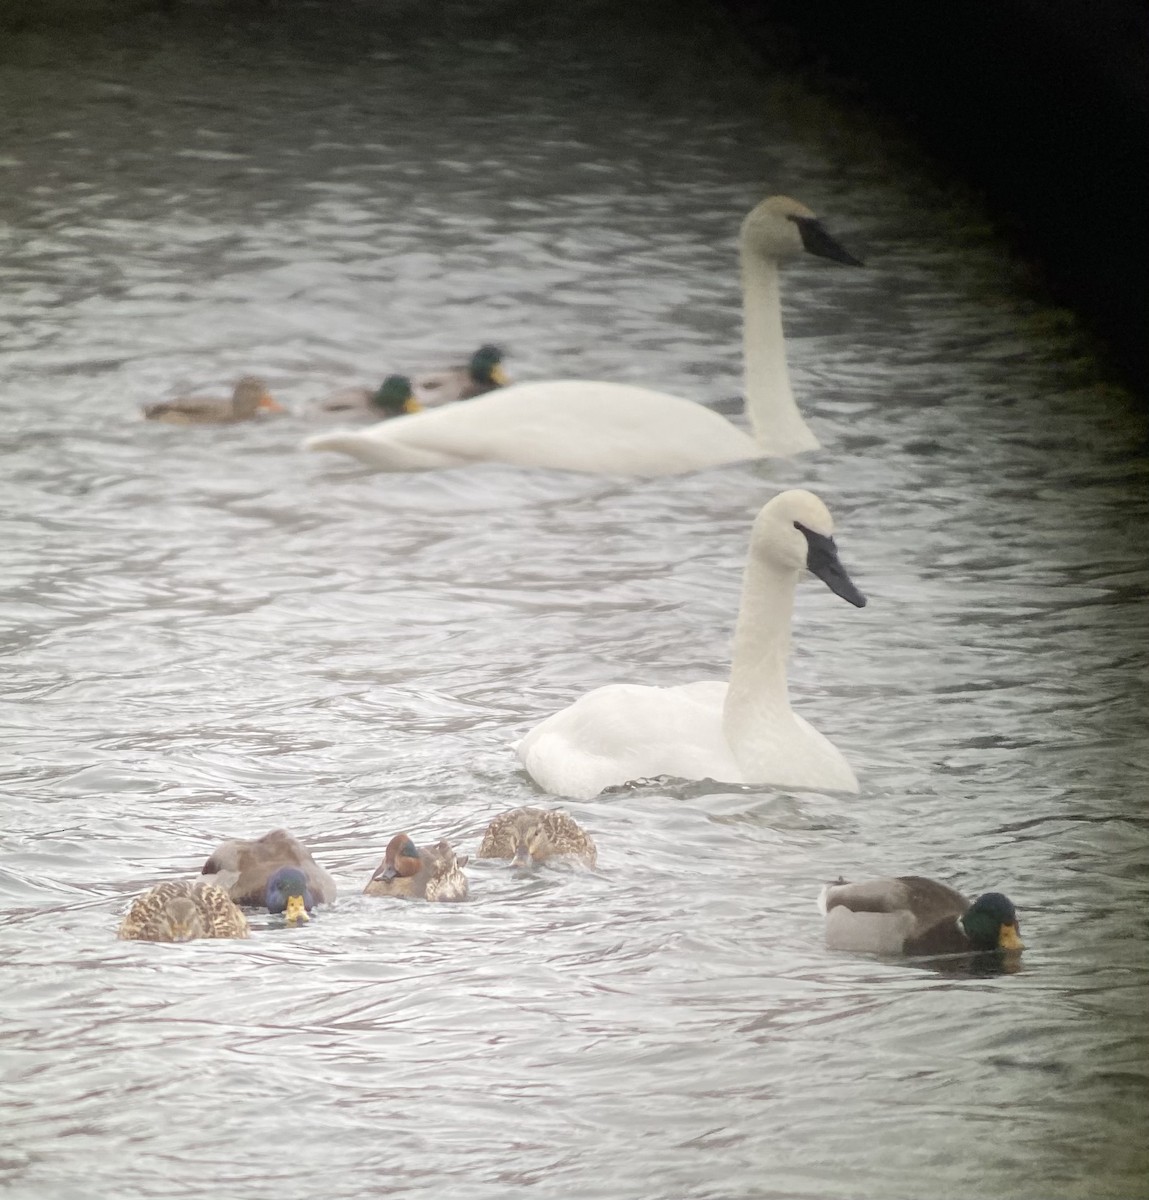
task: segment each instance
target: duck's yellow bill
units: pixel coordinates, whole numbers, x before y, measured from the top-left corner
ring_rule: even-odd
[[[1016,924],[1005,924],[1000,927],[998,943],[1000,949],[1010,951],[1019,951],[1024,948],[1024,944],[1020,938]]]
[[[302,896],[290,896],[287,901],[285,916],[287,922],[301,921],[305,922],[309,920],[309,916],[306,910],[304,900]]]
[[[408,414],[414,414],[423,411],[423,405],[416,399],[412,397],[404,401],[404,412]]]
[[[489,376],[492,381],[499,386],[507,386],[511,381],[501,365],[497,364],[489,371]]]

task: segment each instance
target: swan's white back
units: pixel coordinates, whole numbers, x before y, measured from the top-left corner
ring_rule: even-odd
[[[305,449],[344,452],[378,469],[393,471],[424,470],[490,461],[522,466],[651,477],[684,473],[768,455],[790,456],[819,446],[793,401],[789,383],[779,295],[779,263],[807,251],[846,262],[856,262],[829,237],[808,209],[787,197],[771,197],[756,206],[743,222],[740,241],[744,303],[744,351],[746,404],[754,435],[743,432],[720,415],[681,397],[630,385],[590,381],[553,381],[521,384],[437,410],[395,418],[367,430],[326,433],[307,439]]]
[[[717,681],[704,681],[672,688],[622,684],[598,688],[539,724],[518,743],[517,754],[531,776],[546,792],[579,799],[591,798],[608,787],[634,780],[662,775],[686,779],[717,778],[737,783],[740,771],[722,736],[722,705],[728,684]]]
[[[596,689],[534,727],[515,748],[528,774],[547,792],[577,799],[590,799],[607,788],[635,780],[661,776],[689,780],[711,779],[732,784],[767,783],[797,789],[858,791],[856,776],[839,750],[801,717],[793,713],[764,727],[758,744],[759,760],[750,778],[739,764],[723,732],[724,707],[729,685],[723,681],[703,681],[667,688],[621,684]]]
[[[571,380],[516,384],[458,404],[384,421],[361,431],[343,431],[311,437],[304,445],[311,450],[339,450],[379,469],[397,471],[456,466],[485,461],[577,471],[648,476],[675,474],[762,456],[762,451],[753,438],[713,411],[683,398],[626,384]]]
[[[833,553],[831,518],[820,500],[807,491],[784,492],[766,505],[755,522],[732,661],[731,682],[703,681],[667,688],[620,684],[596,689],[534,727],[516,746],[518,757],[537,784],[551,793],[584,800],[630,780],[657,776],[747,784],[767,784],[798,789],[857,791],[856,775],[838,748],[790,708],[785,675],[793,592],[812,554],[803,526],[828,549],[845,583],[829,584],[856,604],[864,604]]]

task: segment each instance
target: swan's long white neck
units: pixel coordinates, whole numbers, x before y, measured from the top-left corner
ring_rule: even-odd
[[[741,603],[734,639],[730,679],[723,710],[723,731],[728,745],[742,769],[750,773],[763,732],[790,714],[787,674],[794,595],[799,576],[798,571],[784,571],[759,558],[752,550],[744,578]]]
[[[755,437],[767,454],[783,457],[818,448],[819,442],[805,423],[793,399],[789,381],[781,313],[778,263],[743,245],[740,250],[742,270],[744,314],[744,388],[747,410]]]

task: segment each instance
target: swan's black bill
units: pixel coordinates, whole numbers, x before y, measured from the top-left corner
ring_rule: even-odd
[[[852,255],[834,239],[817,218],[797,217],[791,217],[798,227],[804,248],[809,253],[848,265],[863,266],[863,262]]]
[[[831,591],[856,607],[864,607],[867,602],[865,596],[856,588],[839,559],[836,545],[831,537],[816,533],[798,522],[794,522],[795,526],[805,537],[808,545],[807,568],[827,585]]]

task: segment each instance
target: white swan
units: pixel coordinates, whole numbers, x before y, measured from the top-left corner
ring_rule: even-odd
[[[805,251],[844,263],[859,265],[828,233],[810,210],[787,197],[771,197],[757,205],[743,222],[740,241],[744,298],[745,395],[753,437],[711,410],[683,398],[630,385],[595,381],[553,381],[517,384],[444,409],[401,416],[365,429],[325,433],[307,438],[304,448],[344,452],[378,469],[393,471],[432,469],[485,461],[556,469],[649,476],[671,475],[764,456],[789,456],[819,446],[793,401],[786,364],[779,295],[779,264]]]
[[[667,688],[617,684],[596,689],[536,726],[519,742],[516,753],[533,779],[548,792],[579,799],[591,798],[609,786],[658,775],[807,789],[858,791],[857,779],[839,749],[790,708],[786,673],[794,592],[802,571],[808,568],[838,595],[860,608],[866,603],[838,559],[829,511],[818,497],[806,490],[789,490],[768,501],[754,521],[735,636],[729,682],[707,681]]]

